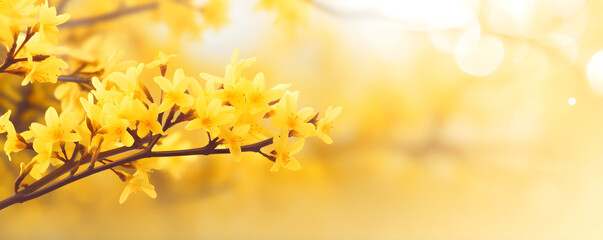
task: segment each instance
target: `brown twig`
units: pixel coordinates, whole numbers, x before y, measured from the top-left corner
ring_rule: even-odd
[[[79,27],[92,25],[99,22],[107,21],[115,19],[129,15],[137,13],[155,9],[159,6],[159,2],[149,2],[151,3],[142,4],[138,6],[124,8],[117,11],[102,15],[87,18],[77,19],[72,20],[65,23],[58,27],[62,29]]]
[[[154,157],[164,157],[183,156],[202,155],[225,154],[230,153],[229,149],[217,149],[217,142],[209,142],[205,147],[184,150],[168,151],[152,151],[153,146],[161,136],[156,134],[153,138],[152,144],[148,146],[144,149],[134,154],[94,168],[89,168],[77,174],[69,175],[58,181],[50,183],[55,179],[63,175],[72,168],[75,163],[74,161],[70,161],[39,180],[28,186],[23,190],[16,193],[0,202],[0,210],[17,203],[22,203],[37,198],[85,177],[129,163],[137,160]],[[272,144],[272,138],[259,142],[241,147],[241,152],[261,152],[262,148]],[[86,163],[90,159],[82,159],[81,162]],[[120,148],[118,155],[123,153]],[[107,158],[108,156],[102,157]]]

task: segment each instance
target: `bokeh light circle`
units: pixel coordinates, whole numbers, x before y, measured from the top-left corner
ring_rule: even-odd
[[[576,104],[577,100],[573,97],[570,97],[568,100],[568,104],[572,106]]]
[[[491,35],[482,35],[476,47],[471,50],[465,46],[464,41],[462,36],[455,51],[455,56],[458,66],[465,72],[474,76],[485,76],[489,75],[495,71],[503,60],[504,54],[504,47],[502,42],[498,37]]]

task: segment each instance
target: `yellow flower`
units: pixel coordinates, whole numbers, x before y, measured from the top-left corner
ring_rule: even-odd
[[[134,141],[133,137],[130,134],[127,130],[130,124],[128,120],[124,119],[117,118],[116,116],[110,116],[106,118],[102,128],[98,132],[104,136],[105,141],[108,144],[116,143],[119,139],[124,145],[129,147],[133,145]]]
[[[82,97],[80,99],[80,104],[81,102],[83,108],[86,113],[87,118],[90,119],[91,123],[94,125],[95,129],[90,129],[90,131],[97,130],[100,128],[100,118],[102,111],[102,110],[98,105],[94,104],[93,94],[89,92],[88,96],[88,100]]]
[[[285,90],[289,85],[278,85],[274,88],[270,89],[265,89],[265,81],[263,73],[258,73],[254,79],[251,87],[245,88],[245,94],[246,102],[249,106],[252,114],[262,111],[269,108],[269,103],[274,101],[280,98]]]
[[[142,103],[138,100],[134,100],[127,97],[123,97],[117,104],[109,103],[103,105],[102,113],[106,116],[114,116],[120,119],[124,119],[129,121],[130,125],[135,125],[136,121],[140,119],[140,114],[146,109]]]
[[[144,173],[136,172],[133,177],[129,177],[127,184],[125,188],[120,196],[119,201],[120,204],[123,204],[127,199],[131,193],[136,193],[142,191],[146,193],[150,197],[154,199],[158,196],[155,191],[155,187],[151,184],[149,182],[148,176]]]
[[[39,31],[42,36],[42,39],[54,45],[58,44],[57,36],[58,30],[57,26],[65,22],[70,18],[70,14],[62,14],[58,16],[56,14],[56,8],[48,6],[47,0],[41,7],[39,11],[39,25],[40,23]]]
[[[163,134],[162,125],[157,121],[159,112],[157,105],[151,103],[148,110],[142,106],[140,106],[146,110],[139,114],[139,120],[137,132],[138,136],[142,138],[147,135],[150,131],[156,134]],[[143,103],[137,102],[141,105]]]
[[[276,153],[276,157],[275,162],[269,171],[276,172],[282,167],[286,169],[295,171],[301,169],[301,166],[298,161],[293,155],[299,152],[303,148],[304,144],[304,140],[303,139],[289,144],[288,135],[285,131],[281,137],[275,136],[273,140],[273,145]]]
[[[8,131],[7,130],[5,126],[10,123],[12,126],[12,124],[9,119],[12,111],[10,110],[9,109],[6,113],[1,116],[0,117],[0,133],[4,133]]]
[[[185,127],[185,129],[190,130],[201,128],[210,133],[211,136],[218,136],[220,132],[219,126],[233,123],[235,119],[233,112],[233,108],[228,106],[222,107],[219,99],[213,99],[208,105],[206,102],[204,96],[200,96],[197,100],[196,109],[197,118],[194,119],[188,123]]]
[[[296,92],[293,93],[287,92],[278,104],[276,104],[275,114],[272,119],[272,124],[277,127],[281,129],[292,130],[301,137],[306,137],[314,133],[315,129],[314,125],[308,122],[315,114],[312,108],[308,107],[303,108],[297,111],[297,99],[298,93]]]
[[[244,125],[240,126],[236,126],[231,131],[228,127],[222,126],[221,129],[221,137],[224,141],[222,143],[228,145],[230,153],[233,158],[234,162],[240,162],[241,158],[241,145],[246,141],[246,137],[250,129],[250,125]]]
[[[154,68],[158,66],[167,66],[168,61],[173,57],[178,56],[176,55],[168,55],[163,52],[160,50],[158,50],[158,54],[153,61],[147,64],[146,67],[149,68]]]
[[[51,55],[54,49],[55,49],[53,45],[44,41],[42,41],[40,35],[37,34],[32,37],[18,54],[17,57],[24,58],[32,57],[36,55]],[[56,55],[56,50],[55,53]]]
[[[91,82],[95,90],[91,90],[90,93],[96,98],[98,102],[97,105],[102,106],[106,103],[110,103],[117,99],[115,99],[114,96],[117,91],[111,90],[107,90],[108,88],[107,83],[108,82],[99,80],[99,78],[95,77],[91,78]]]
[[[242,70],[243,70],[251,66],[256,60],[256,58],[250,58],[246,59],[238,60],[238,56],[239,50],[235,49],[232,54],[231,59],[231,63],[226,66],[224,78],[219,77],[206,73],[200,73],[200,77],[204,79],[213,85],[214,83],[223,84],[223,89],[228,90],[235,89],[237,86],[242,74]]]
[[[38,6],[35,6],[37,0],[2,0],[0,3],[0,20],[6,20],[7,26],[10,22],[10,30],[15,32],[19,32],[19,25],[24,25],[31,26],[35,24],[38,20],[32,18],[38,13]],[[5,15],[6,19],[1,19],[2,15]],[[12,43],[12,33],[11,35],[11,45]],[[10,46],[10,44],[7,45]]]
[[[182,69],[177,69],[174,74],[173,85],[167,78],[160,76],[155,77],[154,80],[160,87],[164,92],[162,101],[158,111],[163,112],[171,108],[175,105],[182,107],[189,107],[193,104],[195,100],[192,96],[188,95],[185,91],[187,90],[189,84],[190,78],[185,76]]]
[[[55,99],[61,99],[61,109],[64,111],[72,112],[75,114],[83,116],[83,109],[79,99],[86,96],[86,91],[83,91],[79,84],[71,82],[67,82],[69,83],[64,83],[57,86],[54,92]]]
[[[145,100],[146,96],[142,90],[141,85],[138,78],[144,68],[144,64],[140,63],[137,67],[131,67],[127,69],[126,73],[119,72],[115,72],[111,74],[104,79],[104,81],[110,81],[115,83],[119,87],[120,91],[134,99]]]
[[[127,68],[128,66],[135,65],[137,61],[129,60],[122,61],[123,56],[125,52],[124,50],[119,50],[115,52],[106,60],[102,58],[97,60],[101,62],[98,67],[102,70],[102,74],[101,78],[107,77],[109,74],[118,70]]]
[[[267,138],[263,133],[268,133],[271,131],[259,122],[265,117],[266,111],[263,112],[258,112],[254,114],[250,114],[249,112],[243,112],[239,115],[237,120],[237,124],[240,125],[246,124],[250,126],[248,134],[249,140],[254,141],[259,141],[263,140]]]
[[[231,59],[231,63],[226,67],[226,71],[224,81],[224,89],[234,89],[236,86],[241,75],[243,70],[249,67],[256,61],[255,57],[244,59],[238,60],[239,49],[235,49],[232,54]]]
[[[72,115],[67,114],[63,114],[59,117],[56,110],[52,106],[46,111],[45,118],[46,126],[38,123],[32,123],[30,127],[35,137],[40,139],[47,143],[68,142],[75,142],[80,140],[82,138],[77,134],[73,132],[73,131],[78,123],[76,118]]]
[[[330,106],[327,109],[324,117],[317,121],[317,136],[321,139],[328,144],[330,144],[334,141],[326,134],[330,134],[330,129],[333,128],[333,123],[332,123],[335,119],[341,112],[342,111],[342,107],[340,106],[334,109]]]
[[[30,173],[31,176],[36,179],[41,179],[42,175],[48,168],[50,164],[52,151],[52,144],[49,144],[39,139],[35,139],[33,143],[33,148],[37,155],[31,160],[36,162]]]
[[[9,119],[10,115],[10,110],[6,113],[0,117],[0,128],[1,132],[0,133],[7,132],[7,139],[4,144],[4,152],[8,157],[11,162],[12,160],[10,153],[14,152],[18,152],[23,149],[27,147],[27,143],[25,143],[24,139],[17,133],[12,123]]]
[[[207,73],[200,73],[200,77],[208,82],[212,85],[214,85],[214,83],[216,83],[220,84],[224,83],[224,79],[220,77],[215,76]],[[207,85],[206,83],[206,87],[207,89]]]
[[[242,108],[244,103],[245,103],[245,93],[243,90],[245,89],[245,85],[241,84],[238,84],[233,87],[226,87],[227,85],[222,89],[217,90],[215,93],[215,97],[223,100],[224,104],[230,105],[236,107],[234,108],[240,109]]]
[[[56,83],[59,75],[61,75],[61,72],[68,67],[67,63],[60,59],[53,56],[51,56],[40,62],[36,62],[30,61],[29,64],[33,66],[22,82],[23,87],[24,86],[31,82],[46,83],[44,82]]]
[[[87,148],[88,150],[91,149],[93,141],[92,131],[88,128],[87,123],[84,123],[77,126],[76,126],[75,130],[78,135],[80,135],[82,139],[78,142],[81,145]],[[96,135],[95,134],[94,139],[97,139],[101,136]],[[98,129],[95,125],[93,130]],[[90,122],[93,124],[95,123]]]
[[[21,151],[27,147],[27,143],[26,143],[21,139],[20,139],[16,133],[11,134],[10,132],[7,137],[7,139],[4,146],[4,151],[7,156],[8,156],[10,162],[12,159],[10,153],[17,152]]]

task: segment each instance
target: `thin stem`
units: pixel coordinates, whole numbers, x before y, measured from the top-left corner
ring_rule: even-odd
[[[59,26],[59,28],[72,28],[92,25],[98,22],[108,21],[111,20],[126,16],[128,15],[155,9],[159,6],[159,2],[149,2],[151,3],[142,4],[138,6],[130,7],[125,8],[117,11],[102,15],[86,18],[72,20],[65,23]]]
[[[36,181],[31,184],[26,188],[18,193],[28,194],[33,192],[37,190],[51,182],[57,178],[61,176],[70,171],[75,164],[72,160],[64,164],[58,168]],[[102,159],[111,157],[129,152],[136,149],[132,148],[123,147],[107,151],[103,153],[99,154],[98,158]],[[84,164],[90,162],[90,157],[79,160]]]
[[[138,160],[153,157],[189,156],[194,155],[201,155],[224,154],[230,153],[229,149],[216,149],[217,145],[214,141],[203,147],[185,150],[169,151],[151,151],[154,145],[161,135],[155,135],[151,145],[147,146],[145,149],[134,154],[112,162],[93,168],[89,168],[79,173],[68,176],[45,187],[46,184],[62,175],[71,168],[74,163],[73,161],[69,161],[50,174],[35,182],[22,191],[16,193],[10,197],[0,201],[0,210],[17,203],[22,203],[27,201],[44,195],[78,180],[94,174]],[[240,147],[243,152],[259,152],[264,147],[273,143],[271,138],[259,142]],[[84,163],[91,159],[82,159],[81,162]],[[107,155],[102,158],[107,158]],[[62,172],[60,175],[58,172]],[[54,174],[54,176],[49,175]]]
[[[211,145],[215,145],[215,143],[211,144],[211,142],[207,146],[199,148],[189,149],[184,150],[164,151],[157,151],[151,152],[151,157],[167,157],[182,156],[203,155],[222,154],[226,154],[230,153],[230,150],[226,148],[224,149],[217,149]],[[241,148],[241,152],[260,152],[260,149],[267,146],[272,144],[273,139],[269,138],[260,142],[243,146]]]
[[[32,31],[31,27],[28,27],[27,30],[26,36],[24,40],[17,50],[15,51],[13,55],[13,60],[23,48],[28,41],[34,36],[35,32],[32,32]]]
[[[68,4],[69,0],[65,0],[61,1],[61,2],[57,4],[56,9],[57,13],[60,14],[64,13],[64,9],[67,4]]]
[[[79,83],[90,84],[90,79],[85,77],[74,76],[70,75],[60,75],[62,76],[58,76],[58,81],[67,82],[72,82]]]
[[[10,49],[6,54],[6,58],[4,61],[4,62],[0,67],[0,73],[4,72],[7,69],[14,63],[14,54],[16,50],[17,46],[17,41],[18,35],[16,35],[15,34],[13,43]]]

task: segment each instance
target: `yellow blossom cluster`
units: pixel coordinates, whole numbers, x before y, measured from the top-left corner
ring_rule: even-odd
[[[259,73],[249,80],[243,72],[257,60],[253,58],[239,60],[237,49],[233,54],[223,76],[216,76],[206,73],[199,74],[200,79],[187,74],[180,68],[167,75],[168,60],[176,56],[160,52],[151,63],[122,62],[123,51],[119,51],[94,66],[94,71],[85,68],[87,56],[76,51],[68,51],[66,58],[78,56],[83,65],[70,74],[63,74],[68,64],[52,52],[58,41],[58,26],[71,18],[66,14],[57,15],[56,8],[34,0],[0,0],[0,43],[5,44],[7,54],[0,68],[0,74],[23,76],[22,85],[59,82],[54,95],[61,103],[61,108],[50,107],[46,109],[43,123],[34,122],[26,129],[17,131],[11,117],[14,111],[8,110],[0,118],[0,134],[7,133],[3,148],[10,161],[13,153],[28,150],[32,155],[31,160],[20,162],[20,173],[14,184],[15,195],[0,201],[0,209],[41,196],[80,179],[105,170],[113,171],[126,185],[118,201],[123,204],[131,193],[142,191],[153,198],[157,197],[154,188],[149,181],[149,173],[161,169],[177,169],[164,159],[181,156],[229,154],[235,162],[240,162],[248,154],[258,154],[273,162],[271,171],[282,169],[297,170],[302,167],[294,155],[303,148],[305,137],[317,136],[329,145],[332,141],[328,135],[334,120],[341,111],[341,107],[329,107],[323,117],[311,107],[298,108],[298,92],[289,90],[291,84],[279,84],[273,87],[266,87],[264,73]],[[180,123],[184,127],[181,131],[200,131],[203,139],[192,139],[191,143],[208,142],[203,146],[181,150],[170,150],[165,140],[168,135],[181,136],[181,132],[167,131]],[[212,7],[224,10],[226,6],[222,0],[209,2]],[[143,77],[143,71],[154,72],[159,74],[153,77]],[[218,16],[207,15],[213,21],[225,22]]]
[[[289,91],[290,84],[280,84],[270,88],[265,87],[265,75],[259,72],[251,81],[243,76],[243,71],[255,62],[255,58],[238,60],[238,50],[232,54],[231,63],[227,65],[224,76],[216,76],[205,73],[199,74],[204,84],[194,77],[186,75],[182,69],[175,70],[172,77],[164,76],[168,60],[174,56],[160,52],[157,58],[146,66],[160,69],[162,74],[152,79],[162,92],[154,94],[148,89],[157,88],[143,83],[140,76],[145,69],[145,64],[141,63],[122,72],[115,72],[102,79],[93,76],[90,82],[92,89],[87,96],[78,99],[84,112],[79,112],[74,108],[68,108],[60,114],[52,107],[46,111],[44,124],[32,123],[28,131],[17,133],[9,120],[10,111],[0,118],[0,130],[8,133],[8,140],[4,147],[6,155],[30,148],[37,155],[23,167],[22,174],[30,174],[34,179],[43,180],[50,165],[57,169],[69,164],[72,172],[77,173],[80,165],[89,164],[89,169],[80,174],[100,166],[119,162],[100,157],[109,152],[120,153],[134,149],[148,154],[123,162],[120,166],[129,166],[135,173],[111,168],[127,185],[119,201],[124,202],[131,192],[143,191],[153,198],[157,195],[149,181],[149,173],[163,167],[156,161],[140,160],[144,158],[229,153],[235,162],[241,161],[244,152],[253,152],[264,156],[274,162],[271,171],[277,171],[281,168],[297,170],[302,167],[293,155],[301,150],[307,137],[317,136],[327,143],[333,142],[328,136],[333,121],[341,111],[341,107],[329,108],[324,117],[319,118],[318,113],[309,107],[298,109],[298,92]],[[209,143],[198,152],[193,149],[182,152],[175,151],[153,152],[153,147],[160,144],[168,129],[177,124],[184,124],[185,130],[206,132]],[[272,145],[272,151],[263,152],[262,148]],[[28,185],[17,185],[17,191],[22,187],[27,191]]]
[[[58,77],[68,66],[66,62],[59,58],[50,55],[52,48],[58,44],[57,36],[58,30],[57,26],[66,22],[71,16],[67,14],[57,15],[56,7],[49,7],[48,2],[36,5],[36,0],[2,0],[0,3],[0,45],[4,44],[8,51],[3,63],[0,67],[0,72],[4,72],[24,76],[23,85],[33,82],[47,82],[56,83]]]

